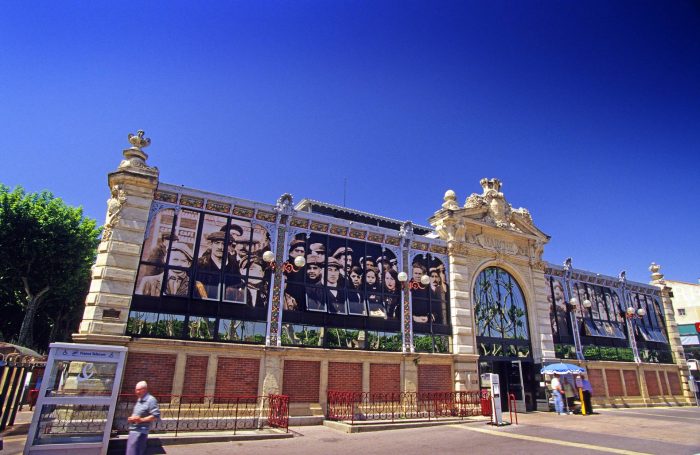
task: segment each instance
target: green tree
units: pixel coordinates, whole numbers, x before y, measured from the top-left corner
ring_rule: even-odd
[[[0,183],[0,281],[0,309],[3,315],[0,331],[6,339],[28,347],[45,349],[49,342],[67,338],[81,312],[83,303],[89,284],[91,266],[94,260],[100,232],[95,220],[83,216],[82,209],[69,206],[49,192],[27,193],[20,186],[13,190]],[[35,324],[37,336],[35,341]]]

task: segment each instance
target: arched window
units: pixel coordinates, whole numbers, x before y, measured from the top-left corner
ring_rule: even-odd
[[[506,271],[497,267],[488,267],[481,272],[476,281],[473,294],[474,302],[474,311],[477,323],[477,337],[522,340],[529,340],[529,335],[526,306],[522,291],[516,280]]]

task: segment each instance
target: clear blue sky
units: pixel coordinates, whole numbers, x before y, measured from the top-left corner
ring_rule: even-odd
[[[537,225],[552,237],[544,258],[557,264],[572,255],[575,267],[615,276],[623,268],[632,280],[649,281],[648,263],[659,262],[667,278],[695,282],[700,278],[700,209],[700,7],[697,2],[445,1],[177,1],[159,2],[53,1],[3,1],[0,12],[0,182],[33,190],[48,189],[103,222],[107,197],[106,174],[118,166],[128,133],[143,128],[152,140],[149,162],[161,169],[161,181],[272,203],[284,192],[342,205],[344,176],[348,178],[347,206],[421,224],[440,207],[445,189],[454,188],[461,203],[472,192],[480,192],[479,178],[497,176],[510,203],[529,208]]]

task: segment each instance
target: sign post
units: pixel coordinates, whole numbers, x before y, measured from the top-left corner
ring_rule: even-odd
[[[52,343],[43,379],[24,450],[24,455],[60,454],[79,455],[105,454],[107,450],[117,398],[120,388],[127,348],[119,346],[61,343]]]

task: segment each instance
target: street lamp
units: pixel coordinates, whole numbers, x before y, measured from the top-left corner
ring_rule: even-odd
[[[400,272],[398,275],[398,279],[401,283],[403,287],[408,281],[407,288],[412,290],[415,289],[424,289],[430,282],[430,278],[427,274],[423,274],[418,282],[413,279],[409,280],[407,272]]]
[[[564,263],[565,293],[565,298],[567,299],[569,306],[569,312],[574,340],[574,345],[575,347],[577,360],[585,360],[583,354],[581,340],[575,312],[578,305],[578,299],[572,295],[571,284],[571,277],[573,272],[572,263],[572,258],[567,258]],[[583,303],[584,307],[589,308],[592,303],[586,298]]]
[[[305,266],[306,262],[304,256],[298,256],[294,259],[293,264],[287,261],[284,262],[282,268],[284,272],[289,273],[293,272],[297,272]],[[272,251],[268,251],[264,252],[262,256],[263,260],[267,263],[269,268],[273,269],[273,271],[276,266],[275,259],[275,255]]]
[[[631,305],[626,308],[625,319],[629,340],[629,342],[633,352],[634,361],[637,363],[641,363],[641,359],[640,359],[634,331],[633,319],[638,318],[642,318],[647,312],[642,308],[636,309]],[[623,301],[625,305],[627,304],[626,293],[626,272],[624,270],[620,272],[618,280],[620,287]]]

